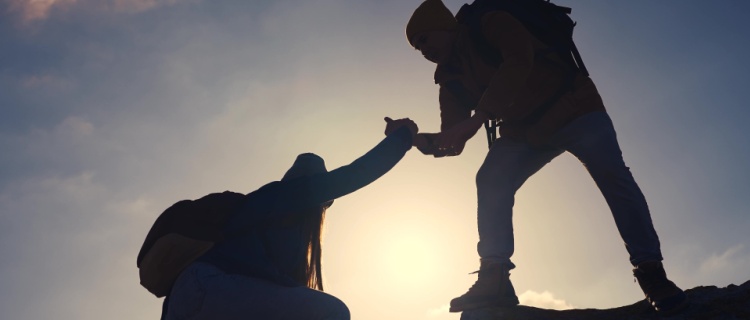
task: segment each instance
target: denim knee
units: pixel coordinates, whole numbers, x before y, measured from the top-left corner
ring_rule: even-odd
[[[500,195],[496,192],[504,193],[508,193],[511,195],[514,193],[513,178],[508,172],[503,172],[499,165],[492,166],[484,165],[479,169],[475,178],[475,182],[478,190],[483,190],[491,188],[496,197]]]

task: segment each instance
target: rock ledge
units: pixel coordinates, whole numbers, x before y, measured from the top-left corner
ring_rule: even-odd
[[[584,309],[562,310],[551,310],[525,306],[521,306],[510,309],[483,309],[463,312],[461,320],[587,320],[644,320],[648,319],[701,320],[745,320],[750,319],[750,280],[739,286],[731,285],[724,288],[718,288],[714,286],[700,286],[686,291],[691,303],[687,309],[676,315],[665,317],[656,314],[644,299],[631,305],[609,309]]]

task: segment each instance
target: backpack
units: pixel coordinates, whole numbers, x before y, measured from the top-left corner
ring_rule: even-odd
[[[217,243],[227,238],[223,232],[225,224],[229,217],[240,208],[247,199],[247,195],[227,191],[222,193],[213,193],[196,200],[182,200],[167,208],[156,220],[146,237],[138,255],[137,260],[141,285],[158,297],[163,297],[169,294],[174,283],[181,272],[190,264],[209,250]]]
[[[572,39],[573,29],[576,24],[569,16],[573,9],[556,5],[547,0],[476,0],[472,3],[463,5],[456,15],[457,22],[468,27],[470,37],[483,61],[491,66],[499,66],[502,62],[502,55],[490,44],[486,40],[482,32],[481,19],[483,15],[491,11],[505,11],[521,22],[532,35],[548,46],[547,50],[535,54],[536,59],[542,63],[554,63],[547,55],[554,52],[563,60],[566,76],[560,89],[530,115],[523,120],[524,124],[530,125],[535,123],[567,92],[573,89],[573,82],[578,73],[589,76],[588,72]],[[457,98],[472,109],[478,104],[478,100],[469,97],[463,85],[457,81],[451,81],[445,85]],[[489,146],[496,139],[498,123],[493,119],[484,124],[487,131]]]

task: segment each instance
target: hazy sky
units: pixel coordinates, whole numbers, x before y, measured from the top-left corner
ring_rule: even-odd
[[[225,190],[248,192],[282,176],[299,152],[316,152],[325,158],[329,169],[347,164],[383,139],[384,116],[413,118],[425,132],[438,129],[437,87],[432,82],[433,65],[408,46],[402,29],[419,0],[0,0],[0,271],[0,319],[157,319],[161,302],[139,286],[135,258],[142,242],[155,217],[173,202]],[[750,6],[747,0],[695,1],[559,1],[573,8],[578,46],[615,122],[625,159],[648,199],[671,277],[681,286],[740,284],[750,279],[750,219],[746,202],[750,189],[750,146],[747,142],[750,30],[745,23]],[[478,267],[474,176],[486,152],[486,141],[481,131],[459,158],[435,159],[412,150],[390,173],[361,191],[337,200],[327,217],[324,251],[324,273],[328,291],[348,304],[354,319],[459,319],[459,315],[446,313],[449,300],[463,293],[476,278],[467,274]],[[632,277],[627,255],[604,200],[581,165],[565,153],[528,181],[518,194],[515,210],[516,250],[512,279],[524,304],[556,308],[602,308],[630,304],[643,297]],[[463,2],[450,0],[445,2],[454,13]]]

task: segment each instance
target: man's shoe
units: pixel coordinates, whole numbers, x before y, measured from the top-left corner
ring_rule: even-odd
[[[647,300],[657,312],[662,315],[672,315],[682,310],[687,307],[689,303],[687,295],[671,281],[667,279],[666,273],[660,260],[651,262],[645,262],[640,264],[633,269],[633,273],[646,297]]]
[[[509,307],[518,305],[519,302],[509,278],[509,268],[501,263],[482,262],[479,270],[473,273],[478,273],[478,278],[474,285],[463,295],[454,299],[450,303],[450,312],[459,312],[467,310],[489,307]]]

